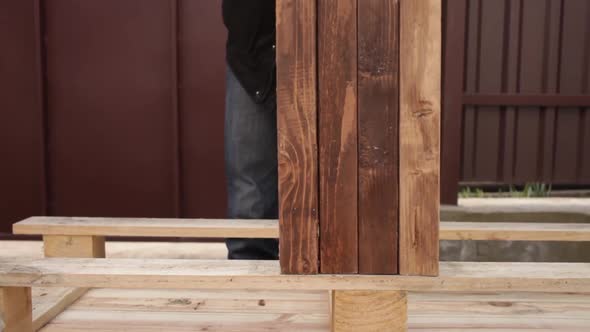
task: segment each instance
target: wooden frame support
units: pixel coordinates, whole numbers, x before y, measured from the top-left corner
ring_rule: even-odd
[[[86,236],[58,235],[43,235],[44,247],[44,255],[48,258],[105,258],[105,236]],[[50,304],[45,303],[33,309],[33,331],[39,330],[87,292],[88,288],[64,288],[50,291],[56,294],[56,302]]]
[[[378,331],[403,332],[407,331],[407,296],[405,291],[341,291],[337,290],[332,292],[332,332]]]
[[[75,236],[53,235],[43,235],[45,257],[49,258],[53,257],[70,258],[105,258],[105,238],[101,236]]]
[[[6,287],[4,288],[0,288],[0,317],[4,324],[4,332],[33,332],[32,308],[31,287]]]

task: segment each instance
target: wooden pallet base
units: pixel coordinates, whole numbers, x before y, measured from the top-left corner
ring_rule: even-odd
[[[365,331],[370,332],[386,331],[393,332],[402,332],[407,330],[407,296],[406,292],[400,291],[334,291],[332,294],[332,331],[347,332]]]

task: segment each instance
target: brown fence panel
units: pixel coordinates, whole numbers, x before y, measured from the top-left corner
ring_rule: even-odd
[[[0,232],[9,232],[11,223],[33,214],[45,214],[45,207],[43,108],[41,62],[39,46],[39,13],[37,0],[2,0],[0,4],[0,221]]]
[[[452,49],[446,48],[446,57],[460,57],[447,62],[446,75],[453,75],[452,69],[462,60],[465,68],[464,81],[446,79],[446,89],[445,100],[463,99],[463,103],[446,103],[444,113],[445,119],[454,119],[455,122],[445,121],[444,137],[451,136],[448,132],[462,128],[461,150],[456,146],[458,142],[444,141],[444,150],[452,152],[443,154],[443,187],[454,187],[451,166],[460,161],[460,181],[465,184],[486,185],[522,184],[536,181],[562,185],[590,185],[590,179],[589,118],[590,94],[588,84],[590,73],[590,0],[446,0],[448,18],[461,16],[450,9],[463,11],[462,27],[454,20],[447,19],[447,40],[456,40],[462,32],[465,40],[463,57]],[[456,203],[456,193],[443,190],[443,203]],[[456,144],[452,148],[446,144]]]
[[[225,217],[226,193],[224,182],[223,149],[224,100],[225,90],[225,48],[226,32],[220,16],[221,0],[180,0],[179,5],[179,99],[181,142],[181,159],[182,212],[185,217]]]
[[[45,16],[49,150],[50,213],[60,215],[115,216],[140,216],[161,217],[178,215],[178,152],[176,92],[176,1],[172,0],[53,0],[45,2]]]

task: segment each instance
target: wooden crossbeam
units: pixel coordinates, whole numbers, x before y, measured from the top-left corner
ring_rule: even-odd
[[[43,235],[79,235],[161,237],[172,237],[227,238],[231,237],[250,238],[278,238],[279,234],[278,220],[215,220],[193,219],[189,220],[173,219],[78,218],[50,217],[34,217],[18,223],[13,226],[15,234]],[[495,223],[473,222],[440,222],[440,240],[496,240],[519,241],[590,241],[590,224],[532,223]]]
[[[81,218],[59,217],[33,217],[12,225],[15,234],[44,235],[67,235],[112,236],[161,237],[189,237],[212,238],[279,238],[278,220],[238,220],[186,219],[168,219],[114,218]]]
[[[439,277],[356,275],[281,275],[278,262],[272,261],[179,260],[113,259],[61,259],[13,259],[0,259],[0,287],[29,287],[33,286],[56,287],[142,288],[173,289],[221,289],[314,290],[441,291],[472,291],[498,292],[507,291],[536,292],[575,292],[590,293],[590,263],[507,263],[441,262]]]

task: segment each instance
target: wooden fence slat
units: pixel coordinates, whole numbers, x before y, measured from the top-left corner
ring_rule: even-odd
[[[365,274],[398,274],[398,198],[398,127],[398,99],[399,15],[399,2],[395,0],[363,0],[358,2],[358,92],[359,150],[358,154],[359,198],[358,214],[359,250],[359,272]]]
[[[357,0],[321,0],[318,7],[318,31],[319,113],[320,178],[320,260],[322,273],[358,273],[358,215],[357,207],[358,191],[357,174],[357,73]]]
[[[439,248],[438,244],[439,210],[440,109],[441,69],[441,0],[423,0],[421,1],[401,1],[400,10],[400,273],[406,275],[438,275]]]
[[[318,194],[317,133],[317,101],[316,92],[317,86],[316,45],[316,5],[315,0],[300,1],[296,0],[277,0],[277,63],[278,139],[280,223],[280,260],[282,273],[291,274],[314,274],[318,272]]]

